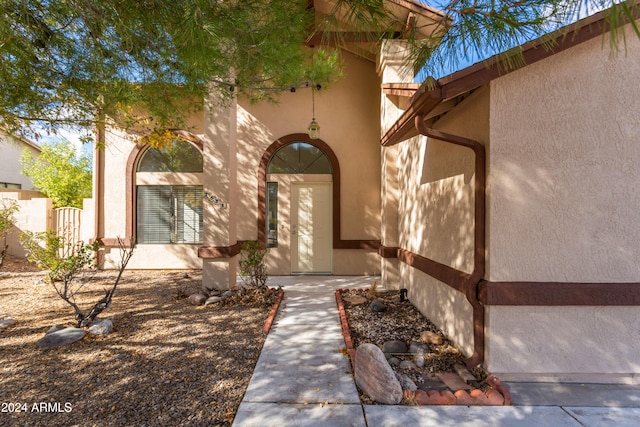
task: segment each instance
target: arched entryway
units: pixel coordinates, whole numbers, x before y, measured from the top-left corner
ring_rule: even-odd
[[[269,247],[269,265],[276,274],[331,274],[332,270],[334,237],[337,225],[339,237],[339,217],[335,217],[339,209],[339,169],[337,159],[327,144],[320,140],[312,140],[305,134],[294,134],[280,139],[272,144],[263,156],[259,172],[260,176],[258,228],[259,239]]]

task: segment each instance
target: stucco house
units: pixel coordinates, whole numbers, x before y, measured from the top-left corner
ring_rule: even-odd
[[[24,138],[12,135],[0,129],[0,190],[4,189],[15,190],[33,190],[34,186],[29,178],[21,173],[22,166],[20,162],[20,157],[25,149],[29,150],[33,156],[38,156],[41,150],[38,145]]]
[[[310,139],[307,129],[313,109],[310,89],[282,94],[279,104],[249,104],[240,99],[224,107],[213,101],[178,134],[191,142],[159,150],[136,144],[134,137],[112,129],[98,129],[94,165],[95,237],[104,243],[107,267],[119,259],[111,250],[117,237],[135,237],[137,249],[129,268],[203,268],[204,287],[223,288],[235,285],[240,242],[257,239],[267,245],[269,274],[381,275],[385,288],[407,288],[409,299],[463,349],[471,366],[480,364],[504,380],[557,380],[637,383],[640,372],[640,254],[639,174],[640,166],[640,86],[640,44],[629,28],[625,54],[612,55],[602,31],[602,13],[581,22],[551,50],[544,50],[538,40],[523,46],[528,65],[512,72],[499,67],[495,58],[422,85],[408,80],[406,55],[401,40],[389,40],[376,49],[374,44],[347,45],[343,52],[345,79],[314,94],[315,117],[322,127],[319,139]],[[395,0],[387,2],[404,21],[418,20],[426,35],[444,15],[418,2]],[[318,14],[330,2],[315,1]]]

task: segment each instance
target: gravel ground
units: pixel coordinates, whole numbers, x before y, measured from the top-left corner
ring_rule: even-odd
[[[114,316],[114,331],[103,337],[87,336],[83,340],[68,346],[42,350],[35,344],[53,324],[73,325],[72,309],[55,294],[52,286],[39,284],[43,275],[30,265],[9,258],[0,271],[0,319],[12,317],[17,323],[0,331],[0,426],[206,426],[230,425],[244,394],[265,339],[262,328],[272,306],[273,298],[244,298],[241,303],[220,306],[194,307],[178,295],[200,290],[201,271],[188,271],[189,278],[184,278],[185,271],[126,271],[111,304],[102,317]],[[112,282],[117,272],[99,272],[83,289],[76,300],[82,308],[91,307],[104,293],[104,288]]]
[[[384,342],[394,340],[404,341],[408,346],[413,342],[421,342],[420,338],[423,331],[430,331],[442,337],[442,344],[429,344],[430,350],[425,356],[425,363],[423,367],[405,368],[394,368],[395,372],[407,375],[421,389],[427,390],[443,388],[443,384],[435,375],[439,373],[455,372],[454,364],[464,365],[464,356],[434,323],[424,316],[407,300],[400,302],[400,291],[384,291],[373,293],[369,290],[343,294],[343,300],[354,347],[355,348],[364,343],[371,343],[381,347]],[[489,387],[486,383],[487,374],[482,368],[474,368],[472,373],[478,381],[472,384],[476,388],[485,389]],[[373,299],[381,299],[387,308],[382,312],[375,312],[369,308]],[[354,305],[350,303],[348,296],[360,295],[367,299],[366,303]],[[374,404],[364,393],[359,393],[364,404]],[[412,355],[397,355],[397,359],[413,361]]]

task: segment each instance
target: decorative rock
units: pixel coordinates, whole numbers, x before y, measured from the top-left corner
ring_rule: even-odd
[[[399,366],[399,368],[404,369],[416,369],[417,367],[413,362],[409,361],[402,361]]]
[[[390,357],[388,360],[389,365],[393,367],[397,367],[399,366],[401,362],[400,359],[399,359],[395,357]]]
[[[400,403],[403,397],[402,387],[391,368],[386,360],[382,350],[373,344],[366,343],[359,346],[356,352],[355,375],[355,379],[356,383],[370,398],[379,403],[394,405]]]
[[[57,325],[53,325],[46,333],[46,334],[50,334],[56,332],[65,328],[65,326],[60,324],[55,324]]]
[[[421,368],[424,367],[425,361],[425,359],[423,355],[417,355],[415,358],[415,362],[416,366]]]
[[[396,374],[396,377],[399,381],[404,391],[405,390],[416,391],[417,387],[415,383],[407,376],[403,374]]]
[[[47,334],[36,343],[40,347],[48,348],[61,346],[71,344],[80,340],[83,339],[86,334],[84,330],[77,328],[67,328],[60,330]]]
[[[403,341],[397,340],[385,341],[382,346],[382,350],[385,354],[390,353],[395,354],[402,353],[406,353],[408,348],[406,343]]]
[[[16,323],[16,321],[15,320],[11,318],[6,318],[8,319],[4,319],[0,320],[0,330],[4,329]]]
[[[112,319],[95,319],[91,324],[88,330],[89,333],[93,335],[105,335],[109,333],[113,330],[113,323]]]
[[[420,338],[421,342],[428,344],[439,345],[443,344],[443,340],[442,336],[438,335],[438,334],[431,331],[423,331],[421,334]]]
[[[374,299],[371,304],[370,307],[372,311],[377,312],[382,312],[386,310],[386,306],[383,300],[379,299]]]
[[[365,297],[357,295],[352,295],[354,296],[349,296],[343,297],[343,300],[353,305],[359,305],[363,304],[367,302],[367,300]]]
[[[224,299],[231,298],[229,297],[233,296],[234,292],[230,290],[226,290],[228,291],[223,292],[221,296]]]
[[[205,306],[219,302],[223,300],[223,298],[219,296],[212,296],[207,299],[204,304]]]
[[[428,353],[429,351],[429,346],[425,344],[416,342],[412,342],[410,346],[409,347],[409,351],[411,354],[418,355],[424,355]]]
[[[195,294],[190,295],[188,299],[190,304],[194,305],[195,306],[199,306],[204,305],[207,298],[204,294],[199,293],[195,293]]]

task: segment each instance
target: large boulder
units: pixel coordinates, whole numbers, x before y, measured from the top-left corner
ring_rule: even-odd
[[[356,352],[355,373],[355,380],[358,387],[372,399],[379,403],[394,405],[400,403],[403,397],[403,392],[402,387],[381,349],[375,345],[366,343],[359,346]]]
[[[41,347],[48,348],[61,346],[71,344],[80,340],[84,337],[86,333],[83,329],[75,328],[65,328],[54,332],[48,333],[42,338],[36,344]]]

